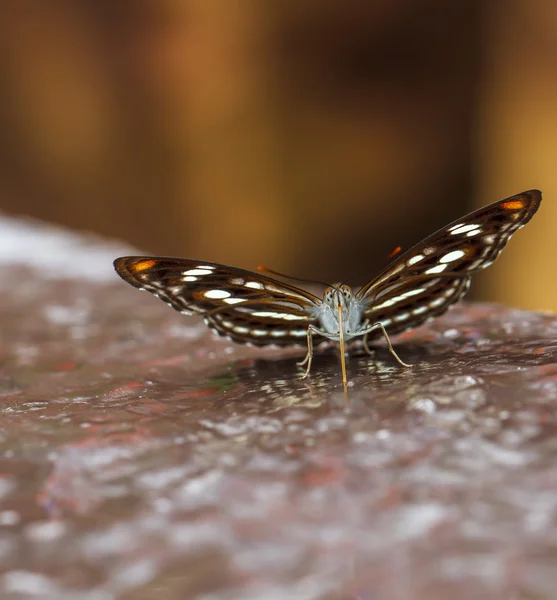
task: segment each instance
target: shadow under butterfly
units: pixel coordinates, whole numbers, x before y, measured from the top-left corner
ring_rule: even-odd
[[[400,253],[376,276],[355,292],[346,284],[336,284],[326,287],[322,299],[305,290],[262,274],[224,265],[192,259],[149,256],[130,256],[117,258],[113,265],[121,277],[136,288],[150,292],[183,314],[203,316],[206,324],[215,332],[236,342],[259,346],[272,345],[280,346],[307,345],[306,357],[297,365],[306,368],[302,378],[309,376],[313,355],[314,338],[320,343],[331,341],[339,343],[343,385],[347,384],[345,357],[345,342],[361,336],[365,352],[373,354],[367,342],[383,337],[391,354],[400,365],[409,367],[393,349],[389,336],[414,328],[443,313],[462,298],[467,291],[473,274],[491,265],[515,232],[526,224],[537,211],[541,202],[541,191],[529,190],[474,211],[432,234],[404,253]]]

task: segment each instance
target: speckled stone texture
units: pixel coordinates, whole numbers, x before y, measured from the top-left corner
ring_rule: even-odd
[[[486,305],[463,305],[425,327],[392,340],[401,357],[415,366],[402,370],[380,345],[374,361],[358,351],[349,360],[350,388],[344,397],[337,354],[332,349],[315,357],[311,379],[299,381],[295,364],[304,351],[249,349],[212,336],[198,319],[184,317],[151,296],[130,288],[112,272],[111,258],[133,250],[122,245],[6,218],[0,220],[0,595],[1,599],[82,600],[285,600],[536,600],[557,598],[557,317]]]

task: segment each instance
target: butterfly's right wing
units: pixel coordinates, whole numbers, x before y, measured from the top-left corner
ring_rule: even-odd
[[[465,294],[470,284],[471,275],[491,265],[501,252],[512,235],[532,218],[541,203],[541,193],[537,190],[530,190],[479,209],[444,227],[392,261],[379,275],[359,290],[357,294],[358,301],[367,306],[362,317],[370,323],[382,322],[391,335],[420,325],[430,318],[441,315]]]
[[[218,264],[189,259],[145,256],[120,257],[114,261],[115,269],[123,279],[138,289],[149,291],[179,312],[189,315],[196,314],[203,316],[207,325],[216,332],[239,343],[250,343],[256,345],[305,345],[308,325],[317,325],[314,310],[321,302],[316,296],[306,291],[254,272]]]

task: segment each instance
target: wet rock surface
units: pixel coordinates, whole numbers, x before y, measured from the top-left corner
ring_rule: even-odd
[[[557,317],[482,304],[462,305],[423,328],[394,338],[395,348],[413,369],[402,369],[380,345],[373,360],[356,349],[348,364],[350,385],[345,396],[341,382],[339,360],[333,348],[315,356],[311,379],[299,381],[295,362],[304,352],[251,349],[214,337],[198,319],[179,315],[151,296],[130,288],[113,274],[110,259],[130,249],[43,227],[1,220],[0,234],[11,241],[0,265],[0,597],[11,599],[242,599],[395,600],[534,599],[557,598]]]

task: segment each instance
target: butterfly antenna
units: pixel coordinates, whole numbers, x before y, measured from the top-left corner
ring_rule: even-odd
[[[273,275],[288,279],[305,283],[322,285],[329,288],[330,284],[317,280],[306,279],[283,274],[279,272],[265,267],[261,265],[257,265],[257,270],[264,273]]]

